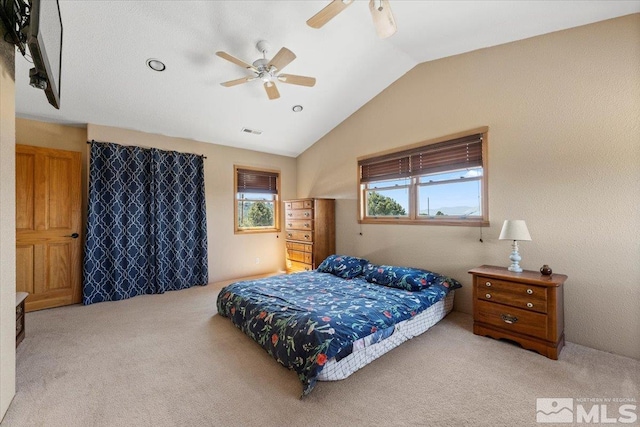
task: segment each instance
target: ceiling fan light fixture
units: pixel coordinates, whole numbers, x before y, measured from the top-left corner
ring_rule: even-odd
[[[147,66],[151,69],[155,71],[160,72],[164,71],[166,68],[165,64],[161,61],[157,59],[156,59],[151,58],[146,61]]]
[[[245,83],[254,80],[261,80],[268,97],[271,100],[280,98],[280,93],[275,83],[278,81],[289,84],[311,87],[315,85],[316,79],[312,77],[286,74],[281,74],[280,71],[295,59],[296,55],[286,47],[282,47],[271,60],[266,60],[266,52],[269,45],[264,41],[260,41],[257,45],[258,50],[263,54],[263,58],[257,60],[251,65],[222,51],[216,52],[216,55],[226,60],[251,71],[254,75],[221,83],[221,86],[230,87]]]

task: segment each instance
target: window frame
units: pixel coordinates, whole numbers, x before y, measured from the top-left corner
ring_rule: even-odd
[[[276,233],[281,232],[281,226],[280,189],[281,174],[280,170],[248,166],[234,165],[234,182],[233,186],[234,202],[234,234]],[[274,214],[274,227],[240,227],[238,221],[238,203],[243,200],[238,196],[241,194],[253,194],[251,193],[245,193],[238,191],[238,170],[244,170],[253,171],[266,174],[276,174],[276,186],[275,193],[265,193],[268,194],[273,194]]]
[[[423,141],[418,143],[368,155],[357,158],[357,188],[358,224],[399,224],[484,227],[489,226],[489,213],[488,180],[489,176],[488,165],[488,126],[485,126],[457,133]],[[427,216],[420,217],[417,211],[420,184],[419,177],[427,175],[418,173],[407,177],[409,181],[409,194],[408,213],[407,217],[394,216],[386,217],[372,217],[366,215],[366,203],[367,182],[361,182],[361,162],[375,158],[397,154],[410,150],[414,150],[432,145],[470,136],[480,134],[482,138],[481,148],[482,158],[482,174],[480,178],[481,186],[481,205],[482,215],[468,218],[448,217],[442,218]],[[380,182],[385,180],[384,178],[379,180],[369,182]],[[451,171],[460,170],[452,167]]]

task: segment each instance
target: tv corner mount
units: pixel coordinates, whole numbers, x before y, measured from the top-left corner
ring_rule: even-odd
[[[27,47],[31,55],[31,61],[33,65],[29,72],[29,82],[32,87],[43,90],[50,104],[56,109],[60,109],[60,79],[62,59],[62,43],[63,29],[58,0],[0,0],[0,17],[6,29],[3,39],[7,42],[15,45],[23,56],[27,57]]]
[[[29,26],[31,7],[27,1],[21,0],[0,0],[0,17],[6,30],[2,37],[4,41],[15,45],[23,56],[26,56],[27,38],[27,30]]]
[[[3,37],[4,41],[14,44],[23,56],[26,56],[26,51],[28,39],[28,31],[31,15],[31,6],[27,1],[19,0],[6,0],[6,3],[2,4],[0,15],[7,30]],[[29,74],[29,83],[32,87],[44,90],[47,88],[47,79],[41,75],[35,67],[30,69]]]

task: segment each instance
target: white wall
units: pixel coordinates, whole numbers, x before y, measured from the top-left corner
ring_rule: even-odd
[[[504,219],[526,219],[533,241],[520,243],[523,268],[534,270],[547,263],[557,272],[569,275],[565,288],[565,333],[568,341],[640,359],[640,128],[640,14],[637,14],[421,64],[418,65],[298,157],[298,196],[333,197],[337,200],[337,249],[342,253],[367,257],[373,262],[423,267],[451,275],[466,285],[457,295],[456,310],[472,312],[472,290],[468,269],[482,264],[509,265],[510,243],[497,240]],[[358,225],[356,157],[482,126],[489,125],[489,209],[491,226],[483,230],[485,244],[479,242],[480,228],[409,225]]]
[[[15,50],[14,46],[0,39],[0,420],[2,419],[15,393],[15,272],[16,268],[15,261],[15,81],[14,77],[15,71]],[[0,35],[5,33],[4,27],[0,21]]]

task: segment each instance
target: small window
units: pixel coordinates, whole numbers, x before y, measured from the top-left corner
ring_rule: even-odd
[[[255,169],[235,166],[235,206],[234,210],[235,222],[235,233],[280,232],[279,190],[280,175],[278,171]]]
[[[486,160],[488,127],[471,131],[418,144],[395,151],[359,159],[359,220],[363,223],[391,223],[488,226]]]

